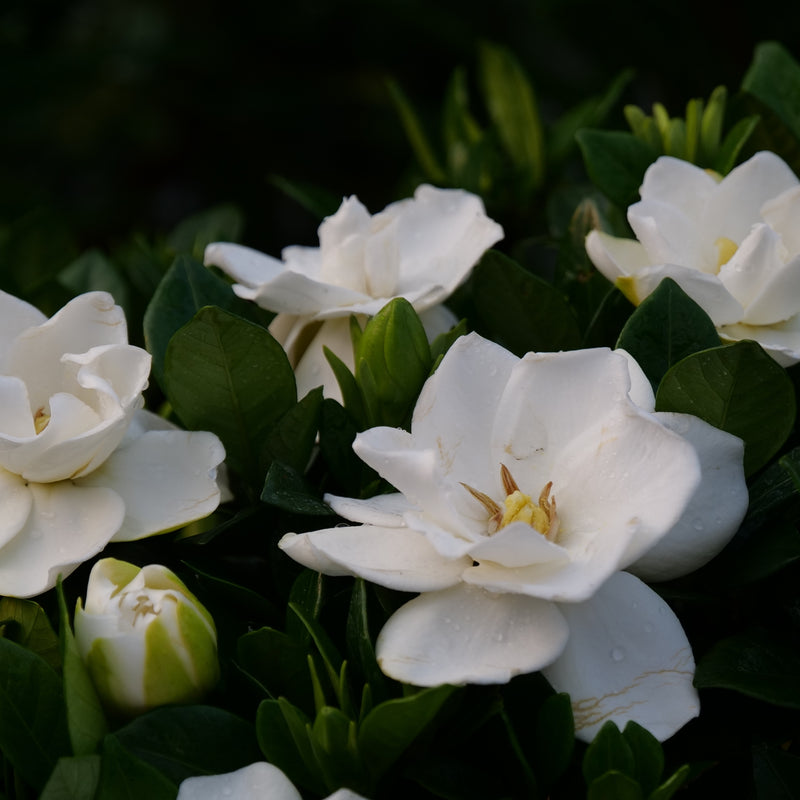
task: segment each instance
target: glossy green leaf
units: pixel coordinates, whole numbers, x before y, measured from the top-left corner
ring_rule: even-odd
[[[2,635],[38,655],[55,670],[60,671],[62,663],[59,640],[46,614],[39,604],[32,600],[7,597],[0,599],[0,628]]]
[[[135,719],[115,733],[115,737],[127,752],[155,768],[176,784],[191,776],[223,773],[233,771],[260,759],[254,727],[251,723],[221,708],[197,705],[159,708]]]
[[[417,737],[433,720],[446,701],[458,688],[453,686],[444,685],[423,690],[415,694],[397,699],[389,700],[373,708],[363,721],[358,732],[359,749],[366,765],[374,777],[382,775],[402,754]]]
[[[320,516],[333,516],[334,512],[326,503],[311,490],[299,473],[290,467],[275,460],[269,467],[261,494],[261,500],[266,503],[293,513]]]
[[[719,174],[724,175],[731,171],[736,164],[740,153],[758,126],[760,119],[759,115],[752,115],[739,120],[726,135],[713,162],[713,167]]]
[[[368,428],[367,413],[361,391],[355,377],[343,360],[330,350],[327,346],[323,346],[323,352],[334,374],[342,396],[342,402],[350,417],[362,430]]]
[[[800,560],[800,532],[794,524],[779,520],[773,520],[756,533],[748,537],[740,546],[724,551],[712,564],[715,575],[720,575],[722,581],[727,585],[738,586],[764,579]]]
[[[783,369],[754,342],[744,341],[732,345],[705,350],[689,356],[671,368],[664,377],[657,392],[656,407],[660,411],[674,411],[692,414],[721,429],[739,436],[745,443],[744,461],[746,474],[751,474],[764,465],[785,441],[793,426],[795,415],[795,402],[793,385]]]
[[[615,771],[631,777],[636,774],[636,767],[633,750],[626,739],[613,722],[608,721],[601,728],[587,749],[582,762],[582,772],[587,785],[591,786],[593,782],[610,771]]]
[[[700,151],[711,158],[718,150],[723,126],[727,101],[727,89],[723,86],[718,86],[713,91],[709,98],[702,115],[700,125]]]
[[[63,757],[59,759],[40,796],[39,800],[94,800],[95,794],[99,780],[101,757],[97,755],[88,755],[77,757]]]
[[[761,630],[753,630],[721,640],[709,650],[697,665],[694,682],[698,688],[723,688],[733,690],[769,703],[789,708],[800,709],[800,649],[779,634]]]
[[[428,377],[431,365],[431,356],[426,334],[418,316],[409,302],[401,296],[389,302],[367,324],[358,345],[355,376],[361,390],[371,425],[399,426],[407,422],[423,384]]]
[[[366,583],[363,579],[357,578],[354,582],[348,614],[346,630],[346,637],[349,659],[356,664],[364,679],[371,687],[372,692],[379,698],[386,692],[386,680],[377,663],[369,624],[368,589]]]
[[[293,370],[283,349],[265,329],[216,307],[207,307],[202,309],[171,338],[167,349],[165,363],[166,391],[175,411],[189,429],[208,430],[217,434],[225,446],[228,463],[260,488],[263,477],[259,460],[267,439],[276,423],[296,402],[296,389]]]
[[[57,280],[74,295],[92,291],[107,291],[113,296],[116,303],[124,308],[129,312],[129,287],[118,267],[98,249],[91,249],[83,253],[66,267],[59,272]]]
[[[321,656],[329,677],[341,703],[343,687],[338,683],[343,660],[330,638],[318,621],[309,615],[295,603],[289,602],[289,609],[299,620],[306,629]]]
[[[368,787],[363,765],[359,755],[356,732],[356,723],[340,710],[332,707],[323,707],[317,715],[312,726],[310,738],[312,749],[322,772],[328,790],[333,791],[344,786],[365,792]]]
[[[549,787],[561,776],[568,767],[574,748],[574,721],[569,694],[559,693],[546,698],[538,711],[535,727],[535,749],[531,756],[534,760],[537,778],[544,787]]]
[[[639,190],[647,167],[657,159],[661,153],[631,134],[625,132],[585,129],[578,132],[576,137],[581,150],[588,175],[594,184],[619,206],[624,208],[637,201]]]
[[[641,788],[637,782],[626,774],[616,771],[610,771],[593,781],[589,786],[586,796],[587,800],[645,800]]]
[[[629,721],[623,730],[623,737],[631,749],[634,758],[635,768],[634,776],[637,780],[643,793],[646,797],[658,787],[664,768],[664,755],[661,744],[650,732],[634,721]]]
[[[756,97],[768,107],[788,126],[795,136],[800,139],[800,65],[783,45],[773,41],[760,43],[755,49],[753,61],[742,82],[742,89]]]
[[[715,327],[706,313],[670,278],[661,281],[656,290],[643,301],[630,317],[617,340],[616,347],[627,351],[637,361],[655,390],[668,369],[687,356],[699,351],[719,346],[720,341]]]
[[[56,587],[59,607],[61,652],[63,664],[63,683],[68,730],[74,756],[87,756],[98,752],[101,742],[108,731],[108,727],[101,702],[78,650],[70,624],[69,615],[60,580]]]
[[[677,791],[682,788],[689,778],[691,769],[689,765],[684,765],[677,770],[655,790],[649,796],[648,800],[670,800]]]
[[[563,294],[550,284],[530,273],[514,261],[497,251],[491,250],[485,253],[474,269],[471,282],[473,299],[478,317],[476,326],[482,334],[520,356],[529,351],[553,351],[573,349],[579,346],[580,336],[575,317]]]
[[[5,638],[0,638],[0,749],[27,783],[40,791],[59,758],[72,754],[66,720],[61,680],[52,669],[40,656]]]
[[[177,792],[177,784],[170,780],[154,767],[130,753],[113,734],[108,734],[103,742],[102,757],[96,800],[156,800],[174,800]]]
[[[538,188],[544,180],[546,167],[543,128],[532,85],[518,61],[507,48],[484,42],[479,49],[480,74],[485,103],[502,144],[515,166],[520,172],[527,187],[531,189]]]
[[[321,386],[309,391],[307,395],[281,417],[270,432],[266,440],[265,451],[262,455],[262,463],[266,464],[275,460],[284,464],[301,474],[305,472],[308,466],[315,443],[319,427],[320,411],[323,395]]]
[[[237,303],[230,285],[196,260],[186,255],[180,255],[173,263],[160,282],[144,314],[143,325],[146,347],[153,357],[152,372],[163,388],[164,384],[164,362],[169,341],[178,330],[190,321],[199,310],[207,306],[216,306],[231,311]]]
[[[331,488],[330,492],[352,496],[361,496],[361,475],[370,470],[354,452],[352,447],[358,428],[351,415],[337,401],[327,398],[323,402],[321,408],[319,441],[320,451],[329,468],[332,478],[337,481],[340,488]]]

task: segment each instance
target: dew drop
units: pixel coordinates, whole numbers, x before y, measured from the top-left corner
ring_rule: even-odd
[[[697,518],[692,522],[692,526],[694,530],[698,531],[702,531],[704,527],[704,525],[701,519]]]
[[[611,650],[609,655],[613,661],[618,662],[622,661],[625,657],[625,653],[623,649],[618,647],[616,647]]]
[[[644,632],[649,634],[654,632],[654,625],[650,623],[646,623],[644,626]]]

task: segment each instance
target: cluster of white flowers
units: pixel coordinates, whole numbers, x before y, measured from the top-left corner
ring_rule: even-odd
[[[210,514],[221,499],[215,473],[226,455],[217,437],[210,433],[181,431],[162,419],[141,409],[150,367],[149,353],[128,344],[125,314],[107,293],[95,292],[76,297],[50,319],[29,304],[0,291],[0,452],[0,595],[27,597],[41,594],[112,541],[129,541],[173,529]]]

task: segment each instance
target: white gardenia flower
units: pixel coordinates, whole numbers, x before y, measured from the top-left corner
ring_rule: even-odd
[[[243,246],[229,243],[212,243],[205,250],[205,264],[219,267],[236,281],[233,288],[236,294],[278,314],[269,329],[285,349],[295,370],[299,397],[322,384],[326,396],[341,399],[338,386],[322,351],[325,345],[352,369],[353,359],[349,327],[350,315],[373,316],[394,297],[405,297],[417,311],[431,340],[457,322],[452,313],[441,305],[464,280],[481,255],[504,236],[502,227],[486,216],[482,200],[466,191],[421,185],[412,197],[393,203],[372,217],[354,195],[344,200],[337,212],[323,221],[319,228],[320,247],[285,247],[282,261]]]
[[[124,313],[107,292],[92,292],[74,298],[49,320],[34,307],[6,293],[0,292],[0,461],[0,595],[30,597],[53,588],[60,573],[63,577],[104,548],[109,541],[129,541],[173,529],[212,513],[220,501],[215,471],[224,458],[224,449],[215,434],[183,431],[141,409],[150,367],[149,353],[128,343]]]
[[[224,797],[233,800],[302,800],[301,795],[282,771],[275,766],[266,762],[257,762],[233,772],[219,775],[201,776],[187,778],[180,784],[177,800],[219,800]],[[348,789],[339,789],[324,800],[366,800],[361,796]]]
[[[161,565],[136,566],[110,557],[96,562],[88,580],[85,609],[79,598],[75,612],[75,640],[95,687],[106,708],[119,715],[132,716],[165,704],[196,702],[215,685],[219,677],[216,628],[210,614],[173,572]]]
[[[759,152],[723,178],[679,159],[663,156],[648,168],[640,191],[641,200],[628,208],[628,220],[638,240],[618,238],[595,230],[588,235],[585,248],[596,267],[637,305],[649,295],[665,277],[671,278],[710,315],[723,341],[756,340],[780,365],[787,366],[800,361],[800,182],[785,162],[772,152]]]
[[[680,624],[664,601],[631,572],[655,579],[684,574],[710,559],[735,533],[747,507],[742,441],[687,415],[653,413],[653,393],[641,370],[629,356],[604,349],[527,355],[521,359],[474,333],[457,340],[423,388],[414,412],[411,432],[379,426],[358,435],[353,447],[361,458],[400,491],[363,500],[326,496],[337,514],[362,525],[285,535],[279,545],[298,562],[329,575],[354,575],[396,590],[421,593],[392,615],[377,639],[377,659],[385,674],[414,685],[506,682],[516,674],[542,670],[557,690],[571,693],[578,736],[589,741],[604,722],[636,720],[663,741],[698,712],[692,651]]]

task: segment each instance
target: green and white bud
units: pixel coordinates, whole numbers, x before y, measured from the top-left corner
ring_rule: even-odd
[[[97,562],[90,573],[85,609],[79,598],[75,614],[75,635],[78,646],[96,689],[108,711],[122,716],[134,716],[155,707],[168,704],[195,702],[214,686],[219,677],[216,630],[212,617],[174,573],[159,564],[142,567],[108,557]]]

